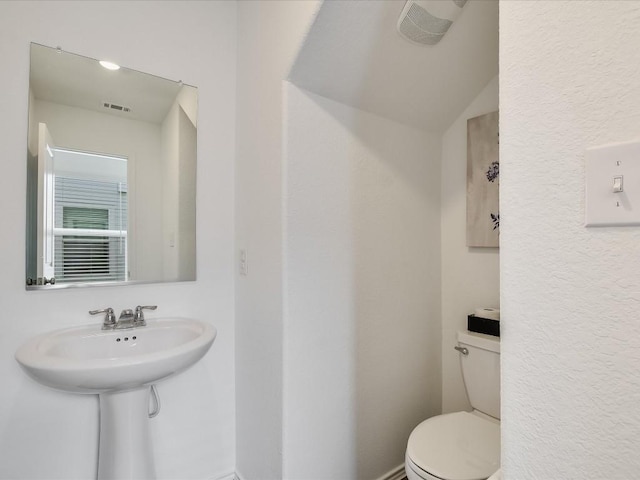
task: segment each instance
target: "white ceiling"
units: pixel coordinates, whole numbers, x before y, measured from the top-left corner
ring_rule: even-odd
[[[498,72],[498,2],[494,0],[469,0],[443,39],[435,46],[416,45],[404,39],[396,30],[396,22],[406,2],[399,0],[326,0],[322,5],[290,73],[289,80],[301,88],[352,106],[428,131],[443,132]]]
[[[58,53],[56,49],[32,43],[31,53],[30,86],[36,99],[50,101],[56,103],[153,123],[162,123],[181,87],[177,82],[126,68],[115,71],[110,71],[100,66],[97,60],[67,52]],[[102,107],[104,101],[132,108],[130,113],[123,113]]]

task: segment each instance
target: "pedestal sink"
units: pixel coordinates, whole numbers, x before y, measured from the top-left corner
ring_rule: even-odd
[[[213,325],[193,319],[171,318],[172,319],[149,320],[147,326],[129,329],[103,331],[95,325],[58,330],[34,337],[21,346],[16,353],[16,359],[30,377],[42,384],[59,390],[84,394],[98,394],[100,399],[100,426],[98,480],[143,480],[156,478],[148,426],[149,396],[150,386],[160,381],[185,370],[202,358],[212,345],[217,333]]]

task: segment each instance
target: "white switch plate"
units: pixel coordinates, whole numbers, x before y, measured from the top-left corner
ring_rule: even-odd
[[[640,142],[631,142],[614,144],[588,149],[585,154],[586,168],[585,203],[585,223],[586,227],[597,226],[623,226],[640,225]],[[623,176],[623,191],[619,193],[614,193],[614,177]]]

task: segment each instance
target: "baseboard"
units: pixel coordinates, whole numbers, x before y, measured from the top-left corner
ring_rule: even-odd
[[[214,477],[212,477],[211,480],[240,480],[240,478],[235,472],[232,472],[224,474]]]
[[[402,464],[388,472],[375,480],[403,480],[406,476],[404,464]],[[236,472],[237,473],[232,473],[212,480],[244,480],[240,473]]]
[[[406,474],[404,464],[402,464],[388,472],[375,480],[401,480],[405,478]]]

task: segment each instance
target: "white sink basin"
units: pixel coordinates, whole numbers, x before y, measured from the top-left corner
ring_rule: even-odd
[[[202,358],[212,345],[217,333],[213,325],[193,319],[173,318],[148,321],[147,326],[130,329],[102,331],[98,324],[54,331],[34,337],[21,346],[16,353],[16,359],[28,374],[39,383],[61,390],[79,393],[98,394],[103,392],[133,389],[154,383],[186,369]]]

